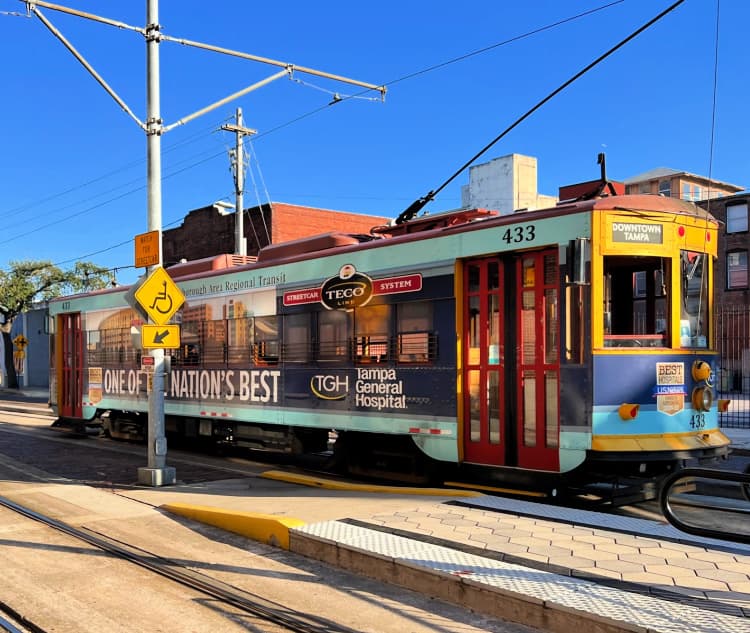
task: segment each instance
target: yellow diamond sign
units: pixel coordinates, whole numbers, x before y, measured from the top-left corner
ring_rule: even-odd
[[[157,267],[134,294],[135,299],[156,325],[163,325],[167,323],[184,302],[185,297],[166,271],[161,267]]]

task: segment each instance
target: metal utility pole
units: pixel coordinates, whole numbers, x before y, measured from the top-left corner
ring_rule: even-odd
[[[27,5],[27,13],[35,15],[81,64],[124,111],[145,131],[147,136],[148,228],[158,243],[158,256],[139,266],[148,266],[149,278],[134,290],[137,304],[148,313],[151,323],[166,328],[177,327],[166,325],[184,299],[180,291],[162,267],[162,248],[161,135],[192,120],[283,77],[291,78],[295,72],[309,74],[378,91],[384,100],[386,88],[306,67],[180,38],[169,37],[161,33],[158,17],[158,0],[147,0],[147,24],[145,28],[131,26],[118,21],[40,0],[19,0]],[[168,125],[163,125],[160,112],[160,82],[159,45],[164,40],[282,68],[281,70]],[[122,99],[84,57],[47,18],[41,11],[40,7],[84,18],[117,28],[138,32],[145,37],[147,46],[147,116],[145,122],[141,121]],[[148,466],[137,470],[139,483],[155,486],[173,484],[176,480],[175,468],[166,466],[167,445],[165,433],[165,381],[167,368],[165,363],[164,346],[151,349],[153,372],[148,401]],[[237,109],[237,125],[223,127],[237,134],[237,144],[235,169],[237,228],[236,253],[245,254],[242,200],[244,168],[241,137],[255,132],[242,127],[241,110]],[[169,308],[148,311],[163,299],[169,299]],[[136,249],[141,237],[145,246],[151,238],[148,233],[136,237]],[[167,346],[173,348],[179,347],[179,331],[176,332],[177,344]],[[134,305],[129,292],[125,300]],[[151,255],[144,247],[143,256]]]
[[[159,56],[160,28],[158,17],[158,0],[148,0],[145,37],[147,49],[147,116],[146,120],[147,152],[148,230],[159,232],[159,241],[161,245],[162,217],[161,166],[161,146],[162,122],[160,114],[160,60]],[[176,468],[166,466],[167,445],[165,431],[164,393],[166,372],[165,373],[164,349],[152,349],[150,354],[154,360],[154,367],[152,387],[148,399],[149,406],[148,425],[148,449],[147,466],[138,469],[138,482],[146,485],[157,486],[174,484],[176,480]],[[158,265],[149,267],[149,274],[162,266],[162,255],[160,247]]]
[[[236,141],[232,164],[235,186],[235,255],[247,255],[246,240],[244,236],[244,203],[243,199],[244,187],[244,153],[243,138],[256,133],[256,130],[243,127],[242,108],[236,108],[236,125],[226,124],[220,129],[235,132],[236,136]]]

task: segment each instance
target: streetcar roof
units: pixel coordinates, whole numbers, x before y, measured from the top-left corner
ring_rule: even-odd
[[[264,267],[329,255],[334,252],[339,253],[382,247],[390,243],[424,240],[448,233],[468,231],[515,223],[520,220],[526,222],[532,217],[540,219],[585,212],[623,211],[641,214],[656,213],[669,213],[702,219],[717,224],[717,220],[707,211],[691,202],[676,198],[650,194],[629,194],[614,196],[605,196],[584,200],[562,201],[553,207],[531,210],[524,209],[503,215],[496,211],[484,209],[464,209],[431,215],[427,214],[398,225],[374,227],[370,235],[359,235],[340,232],[331,232],[267,246],[261,249],[257,258],[224,254],[178,264],[166,269],[174,280],[187,280]],[[119,286],[74,295],[80,297],[127,291],[130,286]],[[51,302],[67,300],[69,296],[56,298]]]

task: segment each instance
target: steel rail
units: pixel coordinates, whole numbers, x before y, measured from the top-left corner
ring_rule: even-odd
[[[301,633],[356,633],[352,629],[336,625],[319,617],[301,613],[296,613],[292,610],[185,567],[173,561],[142,549],[110,538],[103,534],[92,530],[77,528],[56,519],[49,517],[0,496],[0,505],[27,518],[36,521],[86,543],[111,555],[135,564],[196,591],[217,599],[257,618],[279,625],[290,631]]]
[[[677,502],[670,499],[672,491],[678,484],[691,482],[697,479],[709,479],[739,484],[743,494],[747,499],[750,489],[750,473],[744,473],[703,468],[685,468],[670,474],[663,482],[659,498],[662,513],[669,523],[678,529],[689,534],[746,544],[750,544],[750,535],[731,531],[703,527],[686,522],[675,515],[672,504]],[[725,508],[709,504],[696,504],[692,504],[709,510],[713,509],[726,511]]]

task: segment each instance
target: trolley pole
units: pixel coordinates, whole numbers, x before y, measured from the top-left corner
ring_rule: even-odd
[[[160,113],[160,71],[159,58],[160,28],[158,20],[158,0],[147,0],[147,23],[146,30],[147,64],[147,117],[146,124],[147,146],[147,197],[148,229],[159,233],[159,264],[148,268],[150,274],[162,265],[162,203],[161,180],[161,135],[163,131]],[[148,450],[147,467],[138,468],[138,481],[142,484],[154,486],[168,485],[176,482],[176,468],[166,466],[167,445],[165,433],[164,393],[165,379],[164,349],[152,349],[150,353],[154,360],[154,370],[151,390],[149,394],[148,435]]]
[[[233,168],[235,187],[235,254],[240,255],[247,255],[247,250],[246,240],[244,234],[244,203],[243,199],[244,187],[244,157],[243,136],[255,134],[256,130],[243,127],[242,109],[237,107],[236,114],[236,125],[225,124],[220,129],[236,132],[236,141],[233,164]]]

